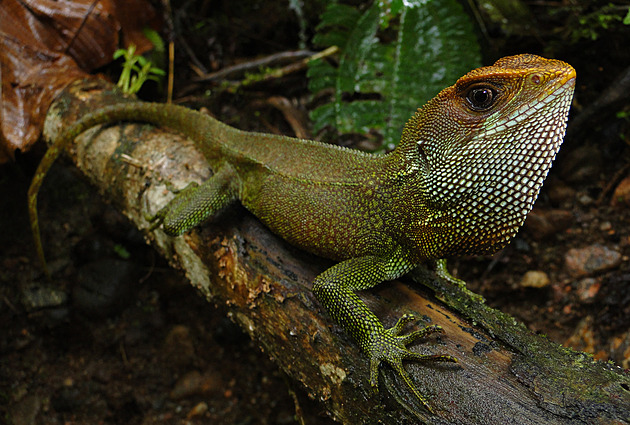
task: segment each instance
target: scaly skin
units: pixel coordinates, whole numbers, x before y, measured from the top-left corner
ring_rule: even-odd
[[[454,256],[492,253],[505,246],[521,226],[531,208],[562,141],[575,81],[575,71],[568,64],[531,55],[521,55],[500,59],[494,65],[473,70],[419,109],[405,126],[399,146],[388,155],[373,155],[311,141],[240,131],[200,113],[172,105],[129,103],[108,107],[83,117],[53,144],[41,162],[28,194],[34,234],[42,262],[43,257],[37,224],[36,197],[43,178],[57,156],[77,135],[94,125],[124,120],[148,122],[174,129],[193,139],[216,173],[200,187],[188,187],[154,217],[169,235],[180,235],[237,199],[269,228],[295,246],[341,262],[317,276],[312,290],[334,319],[352,335],[370,358],[371,384],[377,386],[379,364],[384,361],[392,366],[419,400],[430,410],[427,399],[419,392],[402,366],[402,360],[432,360],[457,361],[451,356],[424,356],[406,349],[408,343],[441,329],[435,325],[401,336],[403,325],[414,318],[405,315],[393,328],[387,330],[355,293],[402,275],[424,261]]]

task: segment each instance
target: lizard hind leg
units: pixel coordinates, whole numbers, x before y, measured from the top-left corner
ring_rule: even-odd
[[[225,165],[212,176],[200,185],[192,183],[183,189],[165,206],[153,216],[148,218],[152,223],[151,230],[162,225],[164,232],[172,236],[178,236],[193,228],[238,198],[239,188],[239,177],[230,165]]]

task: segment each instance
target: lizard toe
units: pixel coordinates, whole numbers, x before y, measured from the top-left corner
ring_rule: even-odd
[[[407,348],[408,344],[418,339],[437,332],[443,332],[442,328],[436,325],[428,326],[407,335],[399,335],[404,325],[410,321],[415,320],[412,315],[404,315],[394,327],[382,330],[373,334],[369,349],[370,359],[370,382],[373,388],[378,392],[378,376],[380,364],[384,362],[390,365],[421,404],[431,411],[426,398],[417,388],[403,364],[403,360],[420,361],[439,361],[458,362],[455,357],[447,355],[426,355],[415,352]]]

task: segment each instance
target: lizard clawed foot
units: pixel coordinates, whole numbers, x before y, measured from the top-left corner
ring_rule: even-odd
[[[238,198],[240,183],[238,175],[232,167],[226,165],[218,170],[207,180],[200,185],[193,182],[177,193],[175,197],[154,216],[149,219],[154,223],[152,228],[155,228],[161,224],[165,233],[172,236],[178,236],[193,228]]]
[[[437,361],[458,362],[455,357],[447,355],[425,355],[411,351],[406,346],[416,340],[437,332],[443,332],[442,328],[437,325],[428,326],[407,335],[400,335],[405,325],[410,322],[415,320],[415,316],[408,314],[404,314],[398,321],[394,327],[387,329],[383,329],[373,334],[369,352],[370,360],[370,382],[373,388],[378,389],[378,371],[379,367],[382,362],[387,362],[403,380],[409,389],[424,406],[431,412],[433,411],[428,404],[428,400],[416,387],[408,373],[403,366],[402,360],[423,361]]]
[[[186,214],[186,209],[194,192],[198,189],[199,185],[193,181],[182,189],[177,189],[170,182],[166,182],[166,188],[177,195],[172,199],[154,215],[148,215],[144,218],[152,224],[149,228],[151,232],[163,224],[164,231],[169,235],[176,236],[184,232],[180,229],[179,221],[181,221],[182,214]]]
[[[436,265],[435,272],[437,276],[458,287],[468,296],[474,301],[478,302],[485,303],[484,297],[471,291],[467,287],[466,282],[453,276],[448,270],[446,262],[446,259],[440,259],[436,261]]]

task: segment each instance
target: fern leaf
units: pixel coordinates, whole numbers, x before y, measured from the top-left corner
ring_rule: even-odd
[[[380,131],[384,138],[384,148],[391,148],[399,138],[404,124],[417,108],[469,70],[478,66],[480,62],[479,49],[470,20],[456,0],[401,0],[389,2],[378,1],[362,13],[349,6],[335,3],[330,5],[323,15],[314,42],[326,46],[336,44],[342,49],[339,63],[336,67],[325,61],[314,61],[309,68],[309,88],[314,93],[324,89],[332,89],[334,93],[330,102],[314,110],[311,115],[316,132],[327,126],[333,126],[341,133],[364,133],[370,130]]]

